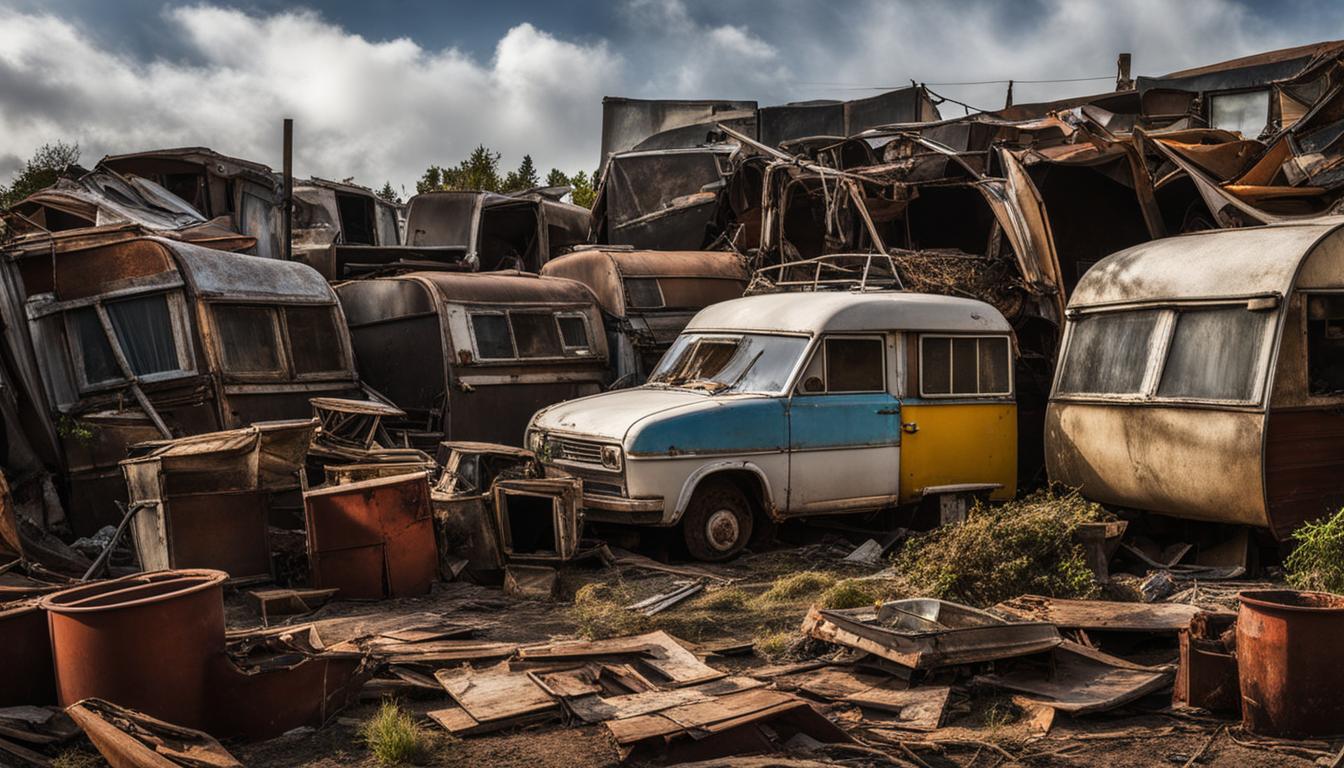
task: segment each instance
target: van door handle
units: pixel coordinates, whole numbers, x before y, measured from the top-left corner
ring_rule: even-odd
[[[919,428],[916,422],[908,422],[901,425],[903,431],[909,434],[914,434],[918,432]]]
[[[891,409],[880,409],[875,412],[879,415],[899,415],[899,408],[893,408]]]

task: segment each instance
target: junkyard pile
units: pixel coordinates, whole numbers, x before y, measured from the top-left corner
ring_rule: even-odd
[[[1085,273],[1112,252],[1178,234],[1313,222],[1344,212],[1344,43],[1327,42],[1135,81],[1125,58],[1114,92],[943,119],[940,96],[920,85],[852,102],[605,101],[602,184],[592,211],[564,202],[565,189],[417,194],[404,208],[346,182],[283,179],[262,165],[195,147],[106,157],[5,210],[0,234],[0,766],[1344,764],[1344,670],[1333,646],[1344,629],[1344,596],[1288,589],[1277,542],[1301,542],[1285,566],[1293,587],[1340,589],[1344,512],[1329,368],[1298,382],[1265,378],[1291,352],[1344,354],[1344,321],[1325,305],[1265,291],[1228,299],[1253,320],[1289,311],[1316,335],[1248,357],[1253,397],[1202,402],[1298,425],[1253,443],[1274,453],[1254,491],[1213,487],[1198,492],[1272,496],[1263,486],[1289,477],[1263,521],[1233,511],[1162,508],[1165,485],[1150,506],[1047,488],[1046,415],[1069,304]],[[970,394],[1015,395],[1016,486],[1031,492],[992,507],[981,502],[1005,484],[941,485],[894,512],[786,521],[768,495],[731,561],[683,563],[689,544],[584,518],[590,495],[602,509],[663,521],[624,495],[621,451],[563,436],[523,446],[538,408],[643,383],[698,310],[748,293],[896,290],[984,300],[1006,318],[997,347],[972,345]],[[1144,315],[1163,334],[1214,297],[1154,301]],[[1122,405],[1147,405],[1159,371],[1133,377],[1135,391],[1087,390]],[[1147,441],[1100,438],[1136,466]],[[605,476],[557,472],[553,460],[610,470]],[[1126,289],[1157,282],[1116,270]],[[946,392],[922,392],[951,402],[950,341]]]

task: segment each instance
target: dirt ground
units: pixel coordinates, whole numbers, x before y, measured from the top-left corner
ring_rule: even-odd
[[[1208,766],[1311,765],[1340,746],[1324,742],[1281,742],[1250,736],[1235,723],[1202,713],[1171,710],[1169,690],[1112,712],[1073,719],[1060,714],[1044,736],[1006,696],[958,685],[945,726],[930,734],[864,727],[865,715],[853,706],[814,705],[856,737],[856,745],[791,756],[842,765],[900,765],[926,768],[1019,765]],[[731,565],[711,567],[712,572],[732,579],[731,586],[717,586],[656,616],[640,629],[661,628],[702,649],[729,641],[755,641],[756,651],[745,655],[708,657],[711,666],[735,672],[801,658],[819,650],[797,632],[807,606],[823,597],[825,587],[782,599],[763,599],[779,577],[814,571],[834,580],[861,578],[882,598],[899,597],[877,567],[848,565],[838,561],[853,545],[833,542],[742,557]],[[602,629],[573,605],[574,594],[587,584],[607,584],[636,599],[668,591],[683,577],[636,567],[576,564],[563,572],[560,601],[518,601],[493,588],[460,583],[440,584],[429,597],[373,603],[336,602],[290,623],[315,622],[328,645],[369,632],[380,626],[430,615],[488,625],[477,636],[487,640],[526,642],[571,638]],[[542,768],[618,765],[619,757],[603,726],[569,727],[556,722],[458,740],[422,718],[434,744],[425,765]],[[285,767],[378,766],[360,739],[359,728],[377,710],[378,701],[366,701],[341,713],[329,726],[254,744],[226,744],[244,765]],[[1175,640],[1093,639],[1103,650],[1145,663],[1175,663]],[[230,629],[257,626],[260,620],[245,598],[236,594],[227,601]],[[403,708],[416,715],[444,706],[447,696],[402,700]],[[728,589],[740,590],[729,609],[715,593]],[[1217,601],[1230,588],[1206,588],[1200,598]]]

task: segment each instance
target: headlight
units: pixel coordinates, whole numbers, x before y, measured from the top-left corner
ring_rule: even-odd
[[[615,471],[620,471],[622,466],[622,452],[620,446],[603,446],[601,449],[601,461],[603,466],[608,469]]]
[[[538,430],[530,430],[526,436],[526,448],[536,454],[540,455],[544,442],[544,434]]]

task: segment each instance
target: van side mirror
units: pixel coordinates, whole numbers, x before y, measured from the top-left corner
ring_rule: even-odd
[[[808,392],[823,392],[825,388],[821,377],[814,375],[806,378],[803,383],[803,391]]]

